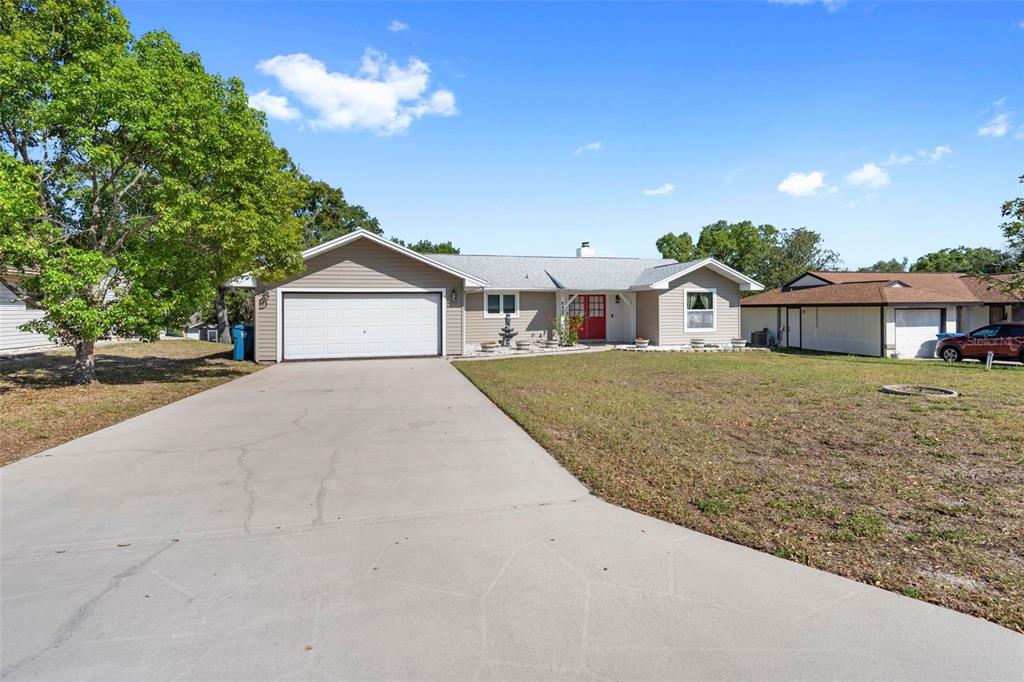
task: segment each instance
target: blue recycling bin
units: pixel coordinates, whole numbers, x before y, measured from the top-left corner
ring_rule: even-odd
[[[232,335],[234,344],[233,355],[233,359],[237,361],[246,360],[252,360],[254,357],[254,326],[240,323],[232,326]]]

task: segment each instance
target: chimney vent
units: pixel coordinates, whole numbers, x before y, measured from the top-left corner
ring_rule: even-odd
[[[595,249],[592,248],[589,241],[583,241],[580,247],[577,248],[576,253],[576,257],[592,257],[596,255]]]

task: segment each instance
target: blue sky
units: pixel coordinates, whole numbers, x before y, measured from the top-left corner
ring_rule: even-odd
[[[817,229],[852,269],[889,257],[911,257],[946,246],[1001,246],[999,205],[1019,192],[1016,178],[1024,172],[1024,5],[1013,3],[742,3],[532,4],[122,2],[134,32],[166,28],[188,49],[200,53],[208,70],[240,77],[270,116],[271,133],[310,175],[327,180],[379,217],[387,233],[409,239],[452,240],[466,252],[571,255],[580,240],[590,240],[603,256],[656,256],[654,241],[667,231],[690,231],[721,218]]]

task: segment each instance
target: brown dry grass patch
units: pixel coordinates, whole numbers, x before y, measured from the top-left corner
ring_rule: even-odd
[[[1024,369],[1004,368],[986,372],[980,366],[775,353],[692,354],[608,352],[456,364],[458,368],[598,496],[622,506],[799,562],[988,619],[1022,632],[1024,625]],[[881,394],[880,385],[896,383],[938,385],[961,392],[955,400]]]
[[[189,340],[169,340],[150,343],[129,343],[99,346],[96,355],[97,374],[100,384],[89,386],[75,386],[68,383],[74,357],[69,351],[59,351],[0,357],[0,466],[44,450],[255,371],[261,367],[251,362],[231,361],[229,347],[213,343]]]

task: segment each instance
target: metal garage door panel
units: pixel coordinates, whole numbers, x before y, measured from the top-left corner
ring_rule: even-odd
[[[440,334],[440,295],[435,293],[376,293],[370,294],[293,293],[284,295],[283,310],[283,359],[324,359],[366,357],[437,355],[441,353]]]
[[[936,334],[940,332],[941,318],[941,311],[937,309],[896,309],[895,314],[895,346],[898,356],[902,358],[923,358],[934,357],[937,341]]]

